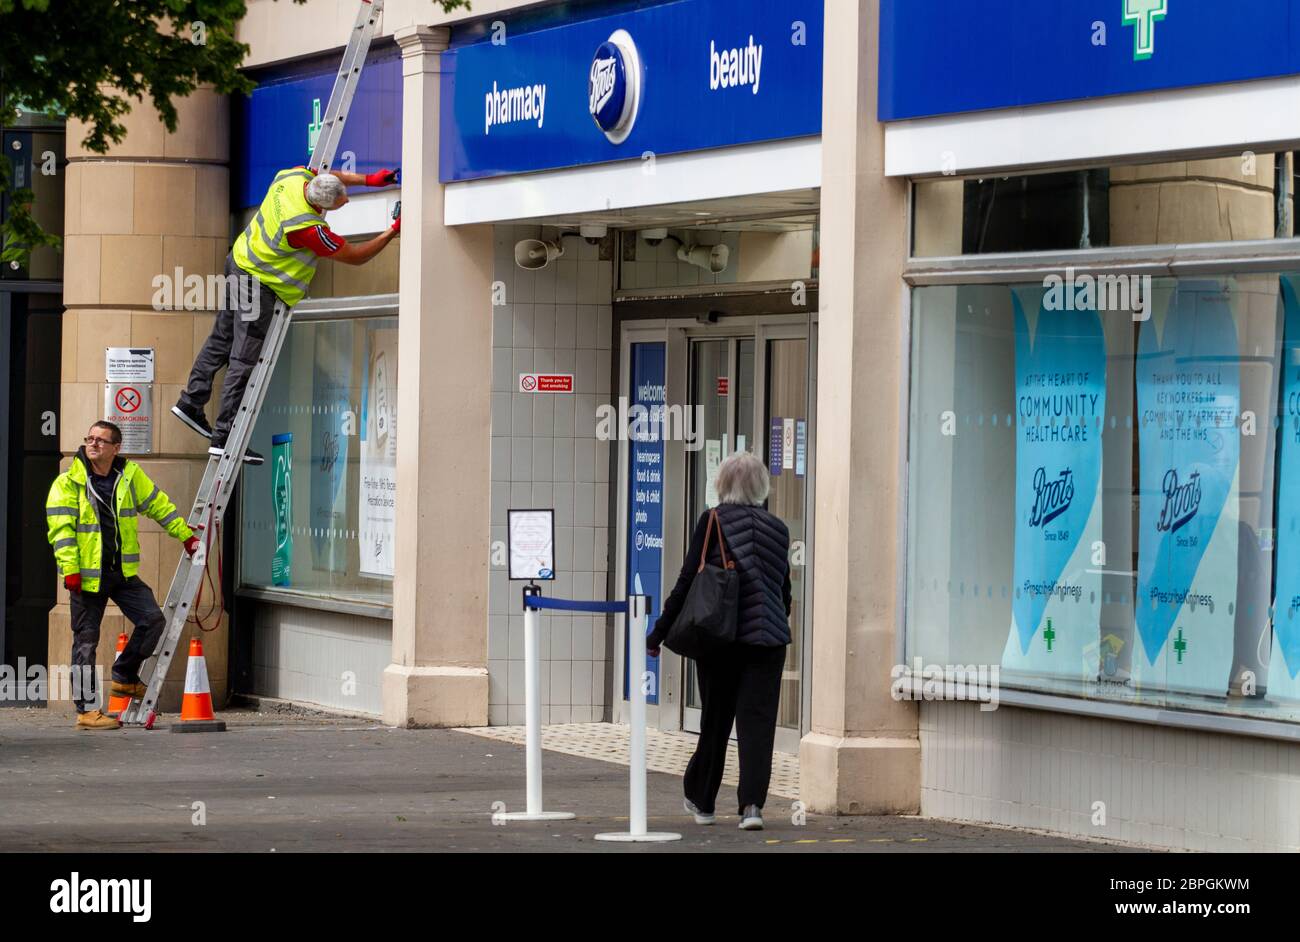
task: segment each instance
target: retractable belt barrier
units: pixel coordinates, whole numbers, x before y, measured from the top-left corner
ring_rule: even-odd
[[[554,820],[575,818],[573,813],[543,811],[539,668],[540,613],[544,610],[626,615],[629,658],[630,744],[630,826],[628,831],[596,834],[596,840],[628,842],[661,842],[681,839],[679,833],[647,832],[645,731],[646,691],[644,683],[646,655],[645,641],[650,597],[636,594],[622,601],[582,601],[542,597],[539,586],[531,584],[523,588],[525,663],[527,809],[523,812],[503,812],[499,817],[505,820]]]

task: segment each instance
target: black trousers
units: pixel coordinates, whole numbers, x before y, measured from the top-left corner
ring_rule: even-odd
[[[738,814],[748,805],[764,806],[769,785],[782,670],[786,653],[786,646],[770,647],[738,644],[711,657],[696,662],[702,706],[701,728],[696,750],[689,763],[684,778],[684,794],[702,812],[712,814],[722,779],[730,733],[734,721],[737,733],[739,758]]]
[[[134,627],[126,647],[113,666],[111,674],[114,680],[130,683],[138,681],[140,664],[152,654],[165,627],[165,619],[149,586],[136,576],[126,577],[119,571],[102,575],[98,592],[91,593],[83,591],[70,593],[72,632],[72,668],[83,679],[75,706],[78,713],[99,708],[99,694],[94,683],[94,668],[102,621],[108,601],[114,602]]]
[[[221,393],[220,410],[214,429],[214,441],[224,442],[235,417],[250,374],[260,354],[277,297],[273,291],[255,277],[245,273],[228,254],[225,264],[226,285],[225,302],[217,314],[212,331],[196,358],[186,386],[180,396],[182,403],[201,410],[211,397],[216,373],[224,366],[228,366]]]

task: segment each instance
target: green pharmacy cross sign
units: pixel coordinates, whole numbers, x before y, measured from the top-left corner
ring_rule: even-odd
[[[309,124],[307,129],[308,137],[308,151],[309,155],[313,153],[322,128],[321,115],[321,103],[319,97],[312,101],[313,119]]]
[[[1177,655],[1177,663],[1181,664],[1183,661],[1183,655],[1187,649],[1187,642],[1183,637],[1183,630],[1179,627],[1177,636],[1174,642],[1173,647]]]
[[[1052,627],[1051,619],[1048,617],[1046,627],[1043,633],[1043,637],[1046,643],[1047,652],[1053,652],[1053,643],[1056,637],[1056,633]]]
[[[1155,51],[1155,23],[1165,18],[1168,11],[1168,0],[1123,0],[1123,21],[1125,25],[1134,27],[1134,61],[1143,61],[1151,58]]]

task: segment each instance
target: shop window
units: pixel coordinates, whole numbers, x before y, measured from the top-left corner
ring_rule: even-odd
[[[1217,158],[1025,175],[925,180],[915,183],[913,255],[917,257],[945,256],[1271,239],[1294,237],[1295,154],[1247,151]]]
[[[916,288],[913,293],[910,415],[906,654],[909,669],[998,668],[999,686],[1100,700],[1300,722],[1300,272],[1129,280],[1075,275],[1073,282]]]
[[[252,447],[266,457],[265,465],[245,468],[242,483],[240,572],[242,586],[331,600],[359,601],[391,605],[394,554],[397,412],[397,318],[359,318],[294,321],[285,341],[254,432]]]

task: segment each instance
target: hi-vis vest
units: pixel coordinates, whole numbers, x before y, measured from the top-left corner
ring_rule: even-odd
[[[83,591],[94,593],[99,590],[103,553],[98,501],[90,493],[86,460],[80,451],[68,470],[57,477],[48,494],[46,508],[48,538],[54,549],[60,577],[80,572]],[[169,535],[183,541],[193,535],[184,517],[136,463],[117,457],[112,470],[118,475],[115,491],[115,513],[121,548],[122,574],[128,578],[138,573],[140,561],[137,517],[142,514],[158,522]]]
[[[318,257],[309,249],[296,249],[289,245],[286,237],[292,232],[324,223],[324,217],[315,211],[304,195],[303,186],[314,175],[303,167],[282,171],[275,177],[256,215],[234,243],[232,254],[237,265],[269,287],[286,305],[293,306],[305,296],[316,270]]]

